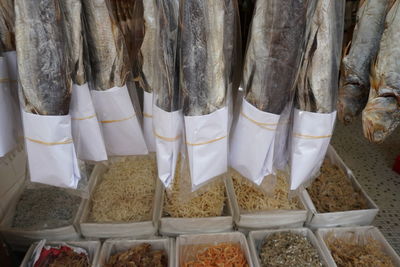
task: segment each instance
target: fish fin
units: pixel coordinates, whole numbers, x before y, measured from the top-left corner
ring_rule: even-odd
[[[352,43],[351,39],[348,44],[346,46],[343,51],[342,60],[347,54],[348,56],[348,53],[350,49]]]
[[[396,1],[397,0],[389,0],[387,7],[386,13],[387,12],[392,8]]]
[[[366,0],[360,0],[359,2],[358,9],[360,9],[364,4]]]
[[[378,90],[379,86],[380,88],[381,81],[378,79],[376,71],[377,57],[376,57],[371,64],[370,75],[370,80],[371,88],[375,89],[373,90]]]

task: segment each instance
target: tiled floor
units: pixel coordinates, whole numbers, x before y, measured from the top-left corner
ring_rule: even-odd
[[[400,175],[392,171],[392,166],[397,155],[400,155],[400,128],[394,133],[382,144],[371,144],[363,137],[362,130],[361,119],[349,126],[345,126],[339,122],[337,123],[332,143],[339,154],[345,162],[354,173],[363,187],[379,207],[380,211],[373,224],[380,229],[396,251],[400,254]]]

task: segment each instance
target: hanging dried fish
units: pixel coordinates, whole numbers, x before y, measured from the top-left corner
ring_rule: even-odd
[[[42,0],[38,1],[24,0],[15,0],[16,24],[16,38],[18,58],[18,64],[21,94],[21,98],[24,105],[24,109],[28,112],[41,115],[66,115],[69,111],[69,107],[71,91],[71,80],[67,70],[68,61],[67,56],[62,11],[58,0]]]
[[[88,28],[88,44],[93,77],[96,90],[106,90],[117,86],[121,87],[125,85],[130,69],[129,59],[125,42],[122,32],[115,17],[111,15],[113,13],[108,11],[106,0],[82,0],[83,6]]]
[[[371,74],[371,85],[368,102],[364,110],[362,115],[364,135],[372,142],[380,143],[384,141],[396,128],[400,123],[400,48],[399,44],[400,40],[400,1],[396,0],[386,17],[386,26],[380,44],[380,48],[376,59],[372,67]]]
[[[310,36],[307,42],[305,56],[302,62],[297,87],[296,105],[298,109],[305,111],[321,113],[332,113],[336,108],[336,103],[338,84],[339,70],[343,33],[345,5],[345,1],[341,0],[319,0],[317,5],[311,28]]]
[[[371,61],[375,56],[379,48],[379,44],[384,28],[385,19],[388,8],[389,0],[378,1],[372,0],[365,0],[357,13],[358,21],[354,30],[352,41],[348,45],[345,52],[345,56],[342,62],[342,74],[340,80],[340,84],[338,104],[338,116],[340,120],[346,124],[351,123],[355,117],[360,113],[365,106],[368,99],[369,87],[369,74]]]
[[[256,3],[251,28],[248,47],[244,64],[243,79],[244,87],[246,91],[246,100],[256,107],[260,110],[280,115],[289,99],[291,89],[295,80],[303,49],[302,42],[305,38],[307,13],[307,8],[310,1],[304,0],[299,1],[297,0],[283,1],[279,0],[265,1],[258,0]]]
[[[181,0],[181,19],[180,23],[182,26],[180,40],[180,76],[183,99],[183,111],[186,116],[205,115],[211,113],[223,107],[225,104],[227,93],[225,70],[227,66],[227,60],[224,56],[224,32],[233,25],[226,25],[230,20],[225,10],[225,1],[200,0]]]
[[[61,1],[63,8],[64,13],[65,21],[64,25],[69,48],[68,50],[69,54],[71,76],[74,83],[80,85],[84,85],[87,81],[87,68],[86,64],[87,62],[86,45],[84,37],[83,17],[83,13],[81,0],[71,0],[67,1]]]
[[[14,10],[14,0],[3,0],[1,1],[0,2],[0,45],[4,48],[4,52],[17,50],[16,49],[15,44],[14,21],[15,17]]]
[[[178,47],[178,26],[179,4],[179,0],[157,0],[157,13],[158,26],[155,33],[157,37],[157,44],[156,48],[157,58],[156,68],[157,74],[157,86],[153,89],[157,92],[156,105],[165,111],[172,112],[178,110],[179,106],[179,86],[177,57]]]

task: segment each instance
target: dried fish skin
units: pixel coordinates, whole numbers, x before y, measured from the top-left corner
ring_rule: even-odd
[[[2,46],[5,52],[10,51],[14,51],[16,50],[15,43],[15,27],[14,22],[15,18],[14,7],[14,0],[4,0],[0,1],[0,46]]]
[[[393,5],[387,15],[386,20],[386,27],[383,33],[378,54],[371,71],[371,84],[368,102],[362,114],[363,128],[365,137],[372,142],[381,143],[393,132],[400,123],[400,48],[399,44],[400,40],[400,1],[397,0]]]
[[[15,0],[16,26],[16,36],[20,90],[25,111],[40,115],[68,115],[71,92],[71,80],[67,70],[67,55],[64,34],[63,17],[61,8],[58,0],[42,0],[38,1],[24,0]]]
[[[130,71],[129,57],[128,57],[123,35],[118,25],[118,22],[109,14],[113,11],[109,12],[106,0],[82,0],[87,26],[88,46],[90,54],[90,59],[95,88],[97,90],[106,90],[115,87],[121,87],[125,85]]]
[[[388,8],[389,0],[378,1],[372,0],[365,0],[357,13],[358,21],[355,27],[352,40],[348,47],[342,62],[342,74],[340,78],[340,85],[338,103],[338,116],[341,121],[346,124],[351,123],[356,116],[360,113],[367,103],[370,85],[369,80],[370,64],[378,51],[380,42],[384,28],[385,19]]]
[[[86,71],[86,62],[84,57],[85,47],[84,33],[83,14],[82,5],[81,0],[63,0],[61,2],[64,14],[65,21],[64,23],[66,35],[68,41],[69,51],[70,68],[71,74],[72,79],[75,84],[82,85],[87,82]]]
[[[179,5],[179,0],[157,0],[157,14],[158,26],[156,31],[157,45],[156,56],[158,60],[156,64],[157,82],[154,91],[156,94],[156,105],[165,111],[172,112],[179,109],[179,74],[177,61],[178,43],[178,27]]]
[[[319,113],[330,113],[336,110],[336,103],[338,87],[340,61],[343,35],[344,23],[345,1],[341,0],[320,0],[317,4],[313,20],[311,26],[311,30],[309,38],[307,42],[306,50],[303,61],[300,68],[299,79],[297,86],[296,107],[300,110]]]
[[[311,1],[303,0],[291,0],[287,1],[275,0],[266,1],[258,0],[255,6],[244,65],[243,78],[244,86],[246,93],[245,99],[260,110],[280,115],[289,99],[290,92],[294,83],[304,46],[302,40],[305,39],[307,15],[307,9]]]
[[[225,19],[225,1],[201,0],[181,0],[180,7],[181,12],[180,17],[181,32],[180,39],[180,83],[183,99],[183,109],[184,115],[189,116],[204,115],[209,114],[223,107],[225,103],[227,91],[225,79],[224,37]]]

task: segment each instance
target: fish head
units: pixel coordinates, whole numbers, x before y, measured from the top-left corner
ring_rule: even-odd
[[[366,89],[362,84],[353,83],[349,83],[340,88],[337,106],[339,120],[343,122],[345,125],[349,124],[353,121],[355,117],[359,115],[365,105],[368,98],[365,93]]]
[[[377,143],[382,143],[396,128],[400,122],[400,101],[396,97],[390,96],[385,97],[380,96],[369,100],[367,105],[363,111],[362,116],[364,136],[372,142]]]

